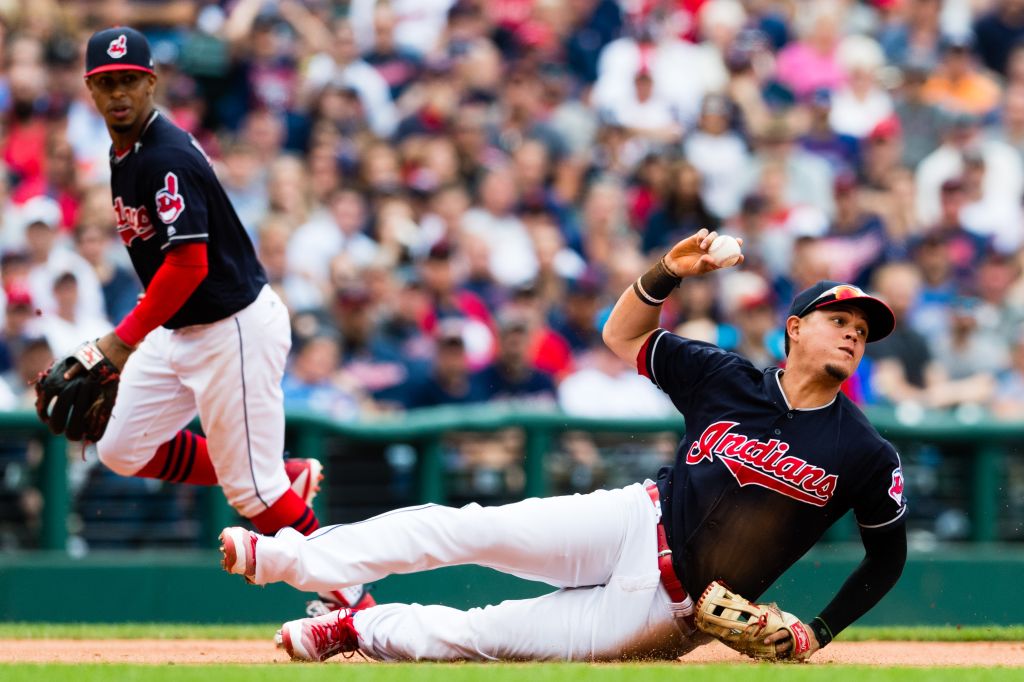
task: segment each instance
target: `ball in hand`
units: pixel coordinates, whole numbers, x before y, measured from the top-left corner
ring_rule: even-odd
[[[712,242],[709,248],[708,252],[718,267],[729,267],[735,264],[739,261],[741,253],[740,245],[736,239],[728,235],[718,235]]]

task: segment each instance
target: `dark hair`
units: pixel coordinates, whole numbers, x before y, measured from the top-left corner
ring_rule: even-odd
[[[692,196],[683,196],[679,190],[679,178],[685,172],[691,172],[701,178],[700,171],[692,164],[686,161],[677,161],[671,165],[666,176],[663,194],[663,202],[664,210],[671,220],[678,222],[690,217],[694,218],[697,223],[710,229],[717,229],[720,221],[705,204],[699,190]]]

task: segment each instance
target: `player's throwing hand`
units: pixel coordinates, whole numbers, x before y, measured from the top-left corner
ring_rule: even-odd
[[[664,258],[666,266],[675,275],[680,278],[690,276],[701,275],[721,268],[709,252],[712,243],[719,236],[717,232],[702,229],[695,234],[676,243]],[[739,258],[734,264],[726,267],[734,267],[744,262],[741,254]],[[738,237],[737,242],[742,246],[743,239]]]

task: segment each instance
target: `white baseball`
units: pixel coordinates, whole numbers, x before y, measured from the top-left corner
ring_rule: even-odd
[[[709,248],[708,252],[719,267],[729,267],[735,264],[739,260],[741,253],[741,249],[738,242],[734,237],[727,235],[718,235],[712,242]]]

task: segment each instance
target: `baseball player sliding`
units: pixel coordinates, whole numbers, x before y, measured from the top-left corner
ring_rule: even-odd
[[[620,297],[602,333],[606,344],[669,395],[685,418],[686,428],[674,465],[661,470],[656,480],[586,495],[527,500],[501,507],[423,505],[397,510],[356,524],[325,527],[306,537],[287,527],[271,537],[232,527],[222,532],[224,567],[256,584],[284,581],[299,589],[324,590],[437,567],[473,563],[559,587],[545,596],[463,611],[441,606],[391,604],[286,622],[276,638],[293,659],[322,660],[337,653],[357,651],[377,660],[525,659],[576,660],[677,657],[713,636],[754,657],[805,660],[878,602],[898,580],[907,553],[899,456],[839,389],[857,368],[867,343],[884,337],[894,329],[894,316],[884,303],[845,283],[821,282],[795,296],[786,319],[787,369],[758,370],[745,359],[707,343],[685,339],[658,328],[660,305],[684,277],[703,276],[736,255],[727,248],[708,253],[717,235],[703,230],[680,242]],[[742,596],[755,599],[818,540],[825,530],[852,508],[859,523],[867,555],[828,605],[807,624],[771,605],[753,604]]]
[[[319,487],[321,465],[316,459],[283,459],[284,421],[281,381],[291,340],[288,310],[270,287],[252,245],[202,149],[193,138],[156,110],[153,98],[157,80],[148,43],[142,34],[124,26],[96,32],[87,43],[85,80],[111,137],[111,183],[116,226],[147,293],[138,304],[106,337],[85,343],[37,381],[37,412],[54,433],[96,444],[100,460],[118,474],[204,485],[220,485],[232,506],[262,532],[272,533],[286,526],[304,534],[319,528],[310,504]],[[328,607],[364,607],[374,602],[357,584],[342,590],[327,590],[321,597]],[[206,437],[183,430],[198,412]]]

